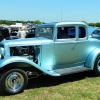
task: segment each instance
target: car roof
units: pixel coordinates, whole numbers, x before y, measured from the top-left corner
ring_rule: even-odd
[[[87,24],[83,22],[72,21],[68,22],[69,21],[65,22],[52,22],[44,24],[37,25],[40,26],[50,26],[48,25],[54,26],[58,26],[59,24],[59,26],[63,24],[64,25],[68,24],[66,25],[71,24],[71,25],[76,24],[83,25],[87,26]]]

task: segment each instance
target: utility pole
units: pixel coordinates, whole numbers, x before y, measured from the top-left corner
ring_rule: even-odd
[[[44,16],[43,18],[43,24],[44,22]]]
[[[57,15],[57,23],[58,21],[58,13]]]
[[[62,21],[62,8],[61,10],[61,23]]]

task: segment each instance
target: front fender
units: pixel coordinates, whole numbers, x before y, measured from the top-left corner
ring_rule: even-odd
[[[6,65],[17,62],[23,62],[33,65],[31,66],[36,66],[36,64],[28,59],[22,57],[16,56],[17,57],[13,56],[12,57],[8,57],[4,59],[3,58],[0,62],[0,68],[4,67]]]
[[[55,72],[51,72],[42,68],[42,67],[28,59],[22,57],[16,56],[11,56],[13,57],[9,57],[4,59],[0,61],[0,68],[2,68],[7,65],[12,63],[21,62],[26,63],[36,68],[49,75],[54,76],[59,76],[61,75]]]
[[[97,57],[100,53],[100,48],[95,48],[89,55],[86,60],[85,65],[87,67],[92,69],[93,71],[95,61]]]

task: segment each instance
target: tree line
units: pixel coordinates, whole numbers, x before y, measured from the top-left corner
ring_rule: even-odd
[[[41,20],[29,21],[23,21],[15,20],[17,21],[5,20],[0,20],[0,24],[3,24],[10,25],[18,23],[27,24],[27,23],[34,24],[40,24],[44,22],[39,21]]]
[[[37,24],[37,25],[43,23],[45,23],[40,21],[41,20],[29,21],[23,21],[15,20],[17,21],[5,20],[0,20],[0,24],[12,25],[13,24],[17,23],[28,24],[26,23]],[[81,21],[84,22],[90,26],[99,27],[100,27],[100,22],[94,23],[88,23],[85,21]]]
[[[96,22],[98,23],[90,23],[88,24],[89,26],[100,27],[100,22]]]

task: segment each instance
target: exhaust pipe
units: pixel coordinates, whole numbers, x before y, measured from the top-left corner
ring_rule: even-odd
[[[28,79],[36,78],[41,75],[37,72],[26,71],[28,72],[26,72],[28,76]]]

